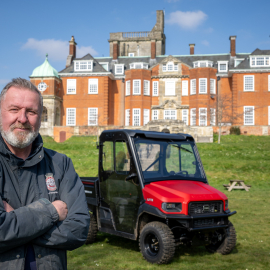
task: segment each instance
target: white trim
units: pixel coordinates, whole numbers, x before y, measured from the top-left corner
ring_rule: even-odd
[[[150,120],[150,110],[148,109],[144,109],[143,114],[144,114],[143,117],[144,117],[143,120],[143,125],[145,126]]]
[[[199,126],[207,126],[207,108],[199,108]],[[205,110],[205,112],[202,111]],[[203,124],[204,123],[206,124]]]
[[[218,72],[228,72],[228,61],[218,61]],[[226,69],[224,70],[220,70],[220,65],[224,65],[225,64],[226,65]]]
[[[76,108],[66,108],[66,126],[76,126]],[[70,116],[70,113],[72,113],[72,112],[75,114]],[[69,119],[72,117],[74,117],[74,119]]]
[[[93,60],[74,60],[74,71],[92,71],[93,69]],[[81,68],[85,66],[86,66],[86,68]]]
[[[88,108],[88,126],[94,126],[98,125],[98,108],[94,108],[90,107],[92,108]]]
[[[133,80],[133,95],[141,95],[141,80]],[[137,86],[136,90],[138,90],[138,93],[135,93],[135,87],[135,83],[138,83],[138,88]]]
[[[134,62],[130,64],[128,65],[130,65],[130,69],[148,69],[148,64],[144,62]]]
[[[196,116],[196,108],[192,108],[191,110],[190,108],[190,126],[196,126],[196,119],[197,121]]]
[[[188,96],[188,80],[182,80],[182,96]]]
[[[216,94],[216,80],[214,79],[210,79],[210,94]]]
[[[134,108],[133,110],[132,117],[132,121],[133,119],[132,124],[134,126],[140,126],[141,124],[141,109],[139,108]],[[135,117],[137,117],[139,118],[135,120]],[[135,113],[136,111],[136,115]]]
[[[76,77],[80,76],[78,77],[85,76],[107,76],[111,75],[111,78],[113,78],[113,74],[110,72],[97,72],[93,73],[59,73],[58,75],[61,77]]]
[[[115,64],[115,75],[123,75],[124,73],[124,64]],[[117,69],[121,69],[121,71],[117,71]]]
[[[255,119],[255,117],[254,106],[244,106],[244,125],[254,125]],[[246,121],[246,116],[252,116],[252,123],[249,123],[249,121]],[[252,115],[250,114],[251,115],[246,115],[246,113],[251,113],[252,111]],[[245,111],[248,110],[247,112]]]
[[[215,126],[216,124],[216,109],[214,108],[210,108],[210,124],[211,126]]]
[[[166,119],[171,120],[177,120],[177,112],[178,111],[174,110],[168,109],[170,110],[164,110],[164,117],[165,121]]]
[[[158,110],[152,110],[152,120],[158,120]]]
[[[175,96],[175,81],[167,80],[169,81],[165,81],[165,96]],[[171,85],[171,86],[168,85],[172,84]]]
[[[153,89],[152,93],[153,92],[152,96],[153,95],[154,96],[158,96],[159,94],[159,81],[153,81],[153,87],[152,85]]]
[[[199,94],[207,94],[207,78],[199,78]],[[206,90],[202,90],[203,86],[205,89]],[[200,85],[203,84],[204,81],[205,83],[204,85]]]
[[[249,58],[250,63],[250,67],[269,67],[270,65],[270,56],[262,55],[261,56],[259,55],[253,56],[255,55],[251,55],[249,56],[250,60]],[[257,59],[259,58],[263,59],[263,62],[265,63],[258,65],[257,64]],[[255,62],[253,65],[253,61]],[[268,64],[266,63],[268,60]]]
[[[189,119],[188,114],[188,109],[183,109],[182,112],[182,122],[183,120],[185,124],[188,125],[188,117]]]
[[[202,60],[198,61],[194,61],[193,64],[193,68],[202,67],[213,67],[213,61],[205,60]],[[205,65],[201,64],[204,63],[205,63]]]
[[[66,94],[70,95],[75,94],[76,94],[76,79],[67,79],[67,85]],[[73,92],[71,91],[70,93],[69,90],[73,90]]]
[[[251,68],[253,69],[238,69],[230,70],[230,72],[234,73],[239,72],[243,73],[243,72],[247,73],[262,72],[270,72],[270,69],[255,69]]]
[[[143,94],[147,96],[150,96],[150,81],[148,80],[144,80],[144,92],[143,90],[144,93]]]
[[[243,85],[244,83],[243,87],[245,93],[246,92],[254,91],[254,87],[255,81],[254,75],[244,75],[243,78]],[[252,89],[246,89],[246,79],[249,78],[247,77],[252,78]]]
[[[196,79],[192,79],[191,81],[190,79],[190,95],[195,95],[196,93]]]
[[[88,94],[98,94],[98,79],[88,79]],[[91,86],[91,90],[90,88]]]
[[[125,126],[130,126],[130,109],[126,109],[125,112]]]
[[[129,96],[130,94],[130,80],[126,81],[126,96]]]

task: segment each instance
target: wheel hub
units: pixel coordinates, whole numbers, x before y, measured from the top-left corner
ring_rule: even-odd
[[[150,233],[150,235],[149,233],[145,239],[145,248],[147,253],[151,256],[156,256],[158,254],[159,250],[159,242],[155,234]]]

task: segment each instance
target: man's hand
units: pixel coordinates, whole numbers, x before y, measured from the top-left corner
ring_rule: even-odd
[[[4,207],[6,212],[10,212],[14,210],[6,201],[3,201]]]
[[[53,202],[52,203],[56,209],[58,213],[59,217],[59,221],[63,221],[67,216],[68,211],[66,203],[60,200],[57,200]]]

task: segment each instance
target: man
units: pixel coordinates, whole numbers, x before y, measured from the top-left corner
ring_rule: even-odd
[[[43,148],[42,139],[39,133],[43,104],[41,94],[32,83],[24,79],[18,78],[6,85],[0,95],[0,208],[0,270],[19,269],[56,270],[67,269],[66,250],[71,250],[79,247],[85,242],[89,224],[89,215],[83,186],[73,167],[71,160],[64,155],[48,149]]]

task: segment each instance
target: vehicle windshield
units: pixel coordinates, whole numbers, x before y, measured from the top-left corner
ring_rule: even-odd
[[[206,178],[199,156],[196,146],[193,142],[170,140],[162,140],[139,138],[134,139],[135,146],[143,174],[144,180],[146,183],[163,180],[189,180],[207,182]]]

